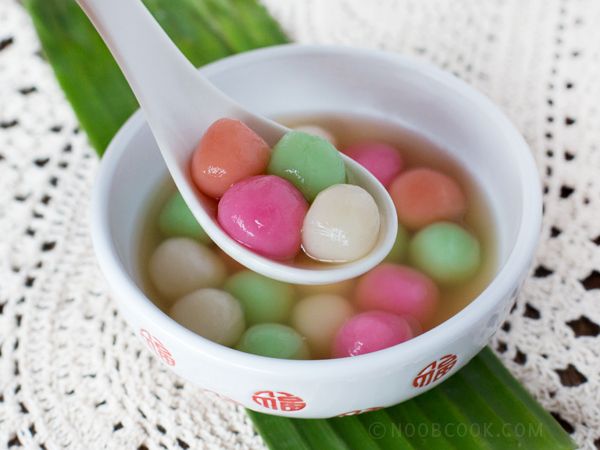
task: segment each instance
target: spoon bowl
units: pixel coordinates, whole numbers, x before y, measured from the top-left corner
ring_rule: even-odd
[[[308,267],[275,261],[257,254],[240,244],[225,233],[216,221],[213,209],[194,186],[189,171],[191,155],[204,132],[215,120],[226,117],[242,121],[259,135],[272,147],[289,130],[276,122],[247,110],[215,87],[196,70],[168,37],[140,0],[77,0],[108,46],[134,92],[159,147],[168,169],[178,189],[197,220],[214,242],[228,255],[249,269],[271,278],[297,284],[328,284],[356,277],[373,268],[385,258],[393,246],[397,231],[397,219],[394,205],[384,186],[364,168],[342,153],[349,181],[362,187],[374,198],[380,213],[380,230],[377,242],[370,252],[358,260],[341,264],[318,263]]]

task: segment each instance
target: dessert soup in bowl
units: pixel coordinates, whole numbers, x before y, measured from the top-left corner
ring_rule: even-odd
[[[306,418],[329,417],[393,405],[430,389],[462,367],[485,345],[506,316],[525,277],[537,243],[541,219],[541,194],[536,168],[526,143],[504,115],[486,98],[455,77],[418,60],[377,51],[288,45],[249,52],[219,61],[200,70],[217,86],[246,107],[273,118],[307,114],[349,113],[390,122],[421,135],[442,148],[473,177],[487,201],[495,224],[497,271],[492,280],[479,296],[455,315],[425,333],[394,347],[355,357],[321,360],[285,360],[253,355],[219,345],[193,333],[170,318],[144,293],[144,267],[139,263],[140,226],[147,211],[147,203],[166,176],[166,169],[151,133],[138,111],[115,136],[102,162],[93,197],[93,239],[98,258],[123,316],[155,355],[178,374],[196,384],[257,411]]]

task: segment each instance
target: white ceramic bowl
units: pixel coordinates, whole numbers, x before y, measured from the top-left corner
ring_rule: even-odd
[[[97,256],[123,316],[154,353],[176,373],[195,384],[260,412],[308,418],[331,417],[395,404],[429,390],[467,363],[488,341],[510,309],[531,262],[538,239],[541,220],[541,195],[537,171],[528,147],[512,124],[491,102],[457,78],[424,62],[388,53],[347,48],[288,46],[261,49],[225,59],[201,69],[218,87],[250,109],[271,117],[305,112],[316,113],[352,112],[394,121],[425,136],[444,147],[472,173],[490,201],[497,224],[499,271],[485,291],[462,311],[440,325],[406,343],[374,353],[351,358],[313,361],[282,360],[250,355],[216,344],[185,329],[167,316],[147,298],[140,287],[141,278],[138,260],[139,227],[150,196],[167,173],[151,133],[138,111],[116,135],[103,159],[93,195],[92,233]]]

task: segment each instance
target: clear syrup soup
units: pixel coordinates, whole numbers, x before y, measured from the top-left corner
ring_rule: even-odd
[[[246,269],[227,256],[213,244],[200,244],[222,262],[223,271],[216,282],[209,282],[206,288],[224,290],[230,299],[250,293],[250,298],[241,302],[241,316],[222,326],[231,328],[229,337],[222,339],[217,318],[229,313],[230,305],[221,313],[210,317],[210,330],[204,332],[202,316],[210,316],[212,310],[206,312],[213,300],[188,299],[186,307],[177,308],[180,299],[161,294],[155,279],[157,268],[152,269],[152,262],[157,248],[168,239],[159,228],[159,218],[166,203],[176,192],[173,182],[168,177],[156,186],[156,192],[148,201],[147,212],[140,223],[139,253],[143,291],[158,307],[183,325],[208,338],[219,336],[213,339],[225,345],[265,356],[305,359],[321,359],[335,357],[333,349],[344,325],[366,310],[356,300],[356,288],[361,278],[326,286],[288,286],[284,292],[281,286],[256,288],[254,284],[236,286],[230,279]],[[410,345],[410,338],[427,331],[456,314],[476,298],[492,280],[498,265],[496,232],[493,214],[484,193],[472,175],[443,149],[421,136],[394,123],[366,117],[345,114],[319,115],[304,114],[277,118],[280,122],[291,128],[307,125],[322,127],[334,136],[336,146],[340,151],[355,143],[376,141],[389,144],[399,151],[404,161],[403,173],[411,169],[425,167],[441,172],[457,181],[467,200],[468,207],[462,219],[454,222],[475,237],[479,244],[480,263],[475,273],[464,281],[453,283],[434,281],[438,294],[435,310],[417,324],[412,333],[403,345]],[[267,297],[281,291],[292,297],[277,320],[261,322],[251,310],[254,306],[247,304],[264,292]],[[297,307],[305,298],[320,294],[335,295],[347,302],[349,311],[344,322],[339,317],[339,308],[324,306],[323,315],[317,306],[302,308]],[[314,319],[319,316],[337,318],[336,331],[322,332],[329,325],[324,322],[319,330],[302,322],[310,321],[311,313]],[[400,260],[392,263],[417,269],[406,255]],[[268,330],[265,324],[278,323],[286,328],[287,335],[280,329]],[[306,264],[318,264],[301,255],[293,263]],[[409,242],[420,230],[408,231]],[[303,345],[302,351],[295,349],[294,345]],[[324,335],[329,336],[327,344],[323,344]],[[172,260],[172,268],[181,262]],[[299,336],[300,344],[293,340]]]

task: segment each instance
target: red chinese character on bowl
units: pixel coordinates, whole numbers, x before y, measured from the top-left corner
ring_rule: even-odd
[[[140,335],[144,340],[148,348],[166,364],[170,366],[175,366],[176,362],[169,350],[163,345],[161,341],[145,329],[141,328],[140,331]]]
[[[286,392],[277,392],[266,390],[262,391],[258,391],[253,394],[252,399],[254,402],[263,407],[274,410],[280,410],[284,412],[289,412],[298,411],[304,408],[306,404],[304,400],[297,396]]]
[[[455,354],[449,354],[442,357],[437,361],[432,362],[420,371],[413,381],[413,386],[419,388],[425,387],[431,383],[434,382],[443,377],[456,365],[458,359]]]

